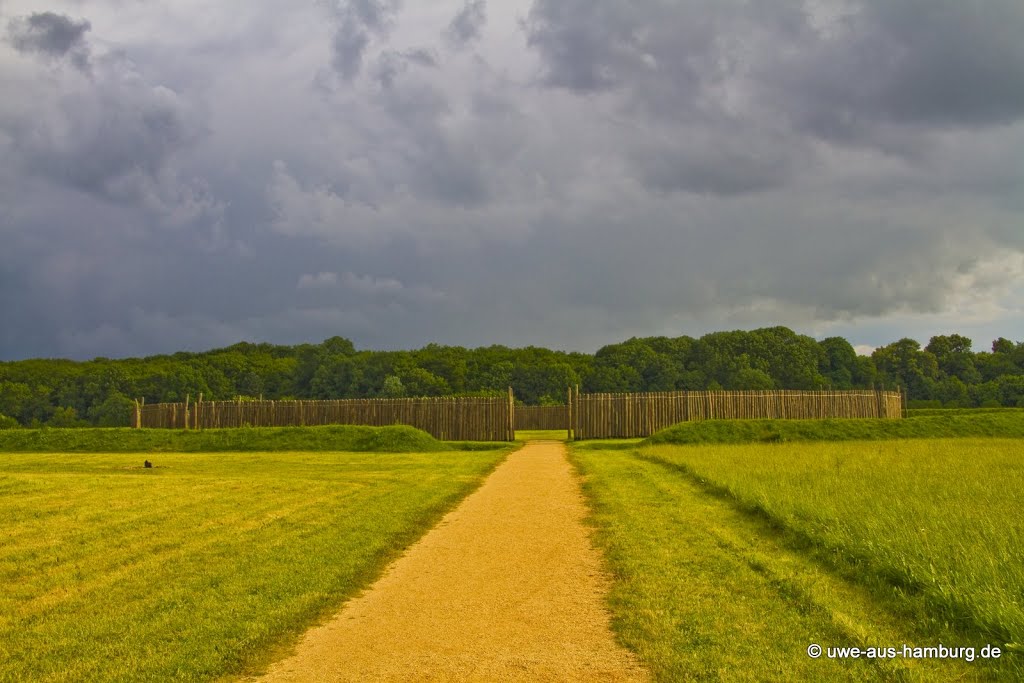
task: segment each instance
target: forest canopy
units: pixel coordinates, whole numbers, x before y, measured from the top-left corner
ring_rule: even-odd
[[[624,392],[720,389],[906,388],[912,406],[970,407],[1024,406],[1024,343],[999,338],[992,343],[990,351],[972,352],[972,340],[958,334],[933,336],[925,347],[909,337],[878,348],[869,356],[858,356],[849,342],[839,336],[816,340],[782,326],[745,331],[714,332],[695,339],[689,336],[636,338],[603,347],[593,354],[557,351],[539,347],[511,348],[497,345],[471,349],[433,344],[412,351],[358,351],[350,340],[335,336],[320,343],[291,346],[243,342],[221,349],[122,359],[99,358],[82,362],[58,359],[34,359],[0,363],[0,426],[127,426],[135,397],[151,402],[183,401],[187,396],[216,400],[263,396],[270,399],[313,399],[496,394],[511,386],[518,401],[530,405],[563,403],[568,385],[579,385],[583,392]]]

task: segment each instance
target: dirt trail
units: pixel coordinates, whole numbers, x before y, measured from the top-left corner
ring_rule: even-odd
[[[293,656],[273,664],[262,681],[645,681],[648,677],[632,655],[615,643],[602,602],[608,583],[583,521],[587,512],[576,476],[566,459],[564,446],[556,442],[531,442],[511,456],[472,494],[388,569],[380,580],[360,596],[347,603],[328,623],[308,631]]]

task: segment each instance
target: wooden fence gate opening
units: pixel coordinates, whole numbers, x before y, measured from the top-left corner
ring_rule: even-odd
[[[555,405],[553,406],[515,406],[515,429],[520,430],[566,430],[568,425],[568,405]]]

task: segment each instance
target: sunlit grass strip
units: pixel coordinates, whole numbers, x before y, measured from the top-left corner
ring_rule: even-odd
[[[680,423],[654,434],[645,441],[649,444],[686,444],[874,440],[926,438],[959,438],[982,437],[1024,438],[1024,411],[1011,411],[954,413],[947,415],[928,415],[898,420],[860,419],[789,420],[710,420]]]
[[[1024,642],[1024,518],[1020,513],[1024,481],[1024,444],[1018,440],[967,439],[767,445],[663,446],[639,450],[643,456],[679,467],[708,488],[767,518],[796,537],[820,549],[853,574],[896,591],[922,595],[938,621],[947,621],[999,644]]]
[[[808,645],[864,646],[945,641],[953,642],[947,629],[920,630],[915,622],[896,616],[867,590],[835,575],[807,556],[786,546],[785,539],[763,522],[736,510],[726,502],[706,493],[679,470],[633,456],[622,450],[572,448],[572,459],[586,476],[585,490],[594,512],[595,539],[604,550],[614,579],[610,599],[613,627],[622,642],[636,652],[660,681],[717,680],[741,681],[974,680],[992,671],[990,666],[943,661],[933,662],[811,659],[806,654]]]
[[[567,430],[563,429],[557,430],[516,430],[516,440],[522,442],[532,440],[546,440],[567,441]]]
[[[156,468],[142,468],[143,454],[5,455],[0,462],[0,631],[0,681],[209,680],[225,674],[258,668],[276,647],[289,641],[373,579],[388,561],[435,522],[490,471],[509,449],[480,452],[445,452],[425,454],[285,453],[149,455]]]

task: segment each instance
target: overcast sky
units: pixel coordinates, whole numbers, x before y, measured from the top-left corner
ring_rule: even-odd
[[[211,348],[245,340],[292,344],[343,335],[365,349],[415,348],[428,343],[534,345],[587,351],[633,336],[690,334],[782,324],[818,338],[840,334],[862,348],[952,331],[971,336],[980,351],[998,336],[1024,341],[1024,4],[1017,0],[659,0],[279,1],[0,0],[0,358],[125,356]]]

